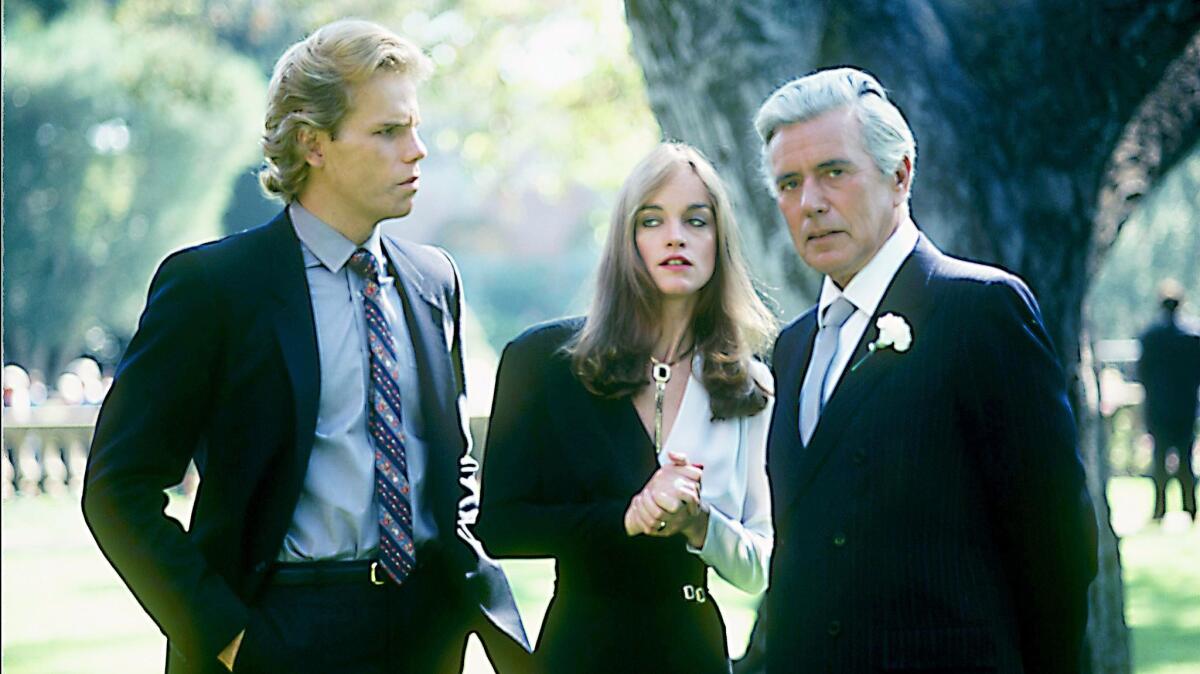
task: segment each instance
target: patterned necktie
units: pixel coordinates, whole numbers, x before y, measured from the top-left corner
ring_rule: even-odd
[[[831,366],[837,356],[840,330],[855,310],[854,305],[842,295],[826,309],[815,343],[812,355],[800,394],[800,431],[803,442],[807,446],[811,439],[824,404],[824,393],[831,370]]]
[[[361,248],[350,257],[349,266],[365,279],[362,298],[368,336],[370,372],[370,386],[368,394],[368,429],[375,448],[375,486],[379,512],[380,535],[379,548],[380,565],[397,584],[402,583],[414,566],[415,558],[410,490],[404,444],[405,437],[401,423],[402,415],[395,347],[391,331],[379,304],[380,299],[379,268],[373,253]]]

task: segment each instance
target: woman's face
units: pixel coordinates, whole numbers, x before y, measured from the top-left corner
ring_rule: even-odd
[[[635,241],[638,252],[657,288],[665,297],[686,298],[692,296],[707,284],[713,275],[716,257],[716,227],[714,210],[707,188],[689,167],[683,166],[676,169],[666,182],[656,191],[647,196],[634,215]]]

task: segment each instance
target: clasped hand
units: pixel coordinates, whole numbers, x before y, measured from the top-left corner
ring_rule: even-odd
[[[659,468],[651,477],[643,488],[631,500],[624,519],[627,535],[634,536],[641,534],[662,537],[668,537],[688,530],[703,510],[700,499],[702,467],[690,464],[685,455],[669,452],[670,463]]]

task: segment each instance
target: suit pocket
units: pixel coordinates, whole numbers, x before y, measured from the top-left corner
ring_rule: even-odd
[[[283,671],[278,668],[283,664],[281,659],[287,655],[288,649],[282,642],[279,628],[269,616],[260,610],[251,609],[250,619],[234,662],[233,674],[264,674],[268,672]]]
[[[370,610],[359,593],[370,586],[314,586],[270,586],[252,609],[245,635],[234,666],[234,674],[324,674],[328,672],[357,671],[334,665],[339,657],[348,655],[352,657],[363,651],[354,637],[363,629],[356,617],[368,615]]]
[[[996,664],[996,643],[989,630],[982,628],[954,628],[911,630],[887,630],[883,632],[882,649],[882,668],[886,671],[924,671],[929,670],[978,671],[994,671]]]

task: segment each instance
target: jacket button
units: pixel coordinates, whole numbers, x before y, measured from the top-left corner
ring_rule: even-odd
[[[840,621],[836,620],[829,621],[827,632],[832,637],[837,637],[841,632],[842,627]]]
[[[266,561],[262,561],[254,566],[254,572],[259,574],[264,573],[268,569],[269,563]]]
[[[862,450],[855,450],[852,455],[852,459],[855,464],[861,465],[865,460],[865,452]]]
[[[834,546],[839,547],[843,547],[846,542],[846,538],[844,534],[839,533],[834,536],[833,541]]]

